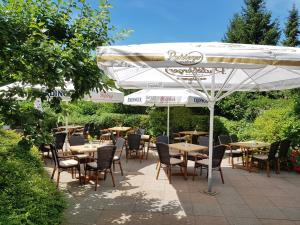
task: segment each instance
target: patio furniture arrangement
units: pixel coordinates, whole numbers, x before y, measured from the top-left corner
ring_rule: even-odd
[[[99,176],[99,172],[103,172],[104,174],[104,180],[106,177],[106,173],[110,173],[112,179],[113,185],[115,188],[115,184],[112,170],[111,169],[113,161],[113,158],[116,150],[116,146],[112,145],[105,145],[107,146],[102,146],[98,148],[97,149],[97,157],[95,162],[91,162],[86,164],[85,175],[84,174],[85,178],[84,181],[86,181],[86,177],[87,171],[91,171],[95,172],[96,175],[95,180],[95,192],[97,189],[98,180]]]
[[[169,179],[169,183],[171,183],[172,169],[173,166],[180,166],[181,173],[184,175],[182,169],[185,165],[183,160],[176,158],[170,157],[169,146],[170,145],[160,142],[158,142],[157,145],[157,149],[159,157],[159,161],[157,173],[156,180],[158,179],[161,167],[166,167],[168,179]]]
[[[188,153],[192,152],[207,151],[209,147],[197,145],[193,144],[180,142],[181,143],[177,143],[169,144],[170,149],[178,150],[179,151],[183,152],[183,159],[185,171],[184,173],[186,180],[188,175],[187,171]]]
[[[251,164],[250,162],[249,172],[251,172],[252,167],[255,161],[259,161],[257,162],[261,164],[264,163],[266,164],[266,166],[267,176],[270,177],[270,163],[273,163],[274,167],[276,167],[276,154],[277,154],[280,143],[281,142],[275,142],[271,144],[268,154],[253,154],[251,158]],[[278,167],[276,173],[278,173],[279,168]]]
[[[229,144],[237,141],[232,140],[231,136],[227,135],[219,135],[218,137],[220,145],[225,145],[227,149],[226,149],[225,153],[229,156],[229,163],[231,160],[232,168],[234,168],[234,158],[242,158],[242,162],[244,166],[244,154],[242,150],[237,146],[233,145],[231,145]]]
[[[217,170],[221,173],[220,174],[222,180],[223,185],[224,184],[224,180],[222,171],[221,166],[222,159],[223,159],[226,148],[226,146],[224,145],[217,145],[219,146],[214,146],[213,151],[212,162],[212,166],[213,170]],[[203,159],[195,161],[194,169],[193,180],[194,180],[196,172],[196,169],[200,167],[200,175],[202,175],[202,170],[203,168],[207,169],[207,177],[208,175],[208,169],[209,159]]]

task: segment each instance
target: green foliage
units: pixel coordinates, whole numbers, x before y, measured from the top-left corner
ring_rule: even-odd
[[[265,0],[244,0],[245,6],[240,14],[235,14],[233,18],[230,22],[230,24],[223,40],[223,41],[231,43],[257,44],[268,45],[275,45],[278,43],[280,36],[279,24],[277,20],[272,21],[272,17],[271,12],[267,11],[265,7]]]
[[[282,43],[285,46],[289,46],[294,47],[299,45],[300,43],[298,37],[300,33],[299,28],[299,18],[298,11],[295,6],[294,4],[292,8],[289,12],[289,15],[284,29],[285,39]]]
[[[300,126],[299,118],[294,112],[294,102],[286,102],[282,107],[278,107],[267,110],[260,116],[257,117],[254,122],[251,130],[251,134],[255,139],[260,140],[271,142],[279,140],[282,140],[286,138],[292,140],[295,145],[299,144]]]
[[[65,203],[62,195],[56,188],[54,184],[50,182],[49,177],[43,167],[36,148],[31,148],[31,146],[26,140],[22,140],[16,133],[0,130],[0,161],[1,165],[0,170],[0,224],[5,224],[9,225],[18,224],[37,224],[42,225],[51,224],[61,224],[63,215],[63,211],[65,207]]]

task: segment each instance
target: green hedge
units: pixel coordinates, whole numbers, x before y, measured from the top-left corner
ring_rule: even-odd
[[[36,148],[31,148],[31,146],[18,135],[16,133],[0,130],[0,186],[0,224],[6,225],[33,224],[43,225],[50,224],[61,224],[62,220],[63,212],[65,208],[65,204],[63,196],[56,188],[54,184],[50,182],[49,177],[43,167]]]

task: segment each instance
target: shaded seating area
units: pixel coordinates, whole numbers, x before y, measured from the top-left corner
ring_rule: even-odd
[[[172,167],[176,166],[180,166],[180,169],[183,176],[184,178],[184,175],[181,167],[185,165],[183,165],[184,161],[182,160],[177,158],[171,157],[170,156],[169,146],[167,144],[160,142],[159,142],[155,145],[157,145],[157,150],[159,157],[159,162],[157,172],[156,180],[158,179],[160,171],[160,169],[165,167],[169,181],[169,183],[171,183],[172,171]]]

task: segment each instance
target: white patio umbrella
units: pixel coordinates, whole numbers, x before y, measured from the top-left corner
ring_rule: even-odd
[[[163,87],[185,87],[192,91],[203,90],[209,103],[210,115],[209,144],[209,161],[208,192],[212,192],[212,160],[213,138],[213,126],[214,106],[216,102],[237,91],[263,91],[289,89],[300,87],[300,48],[272,46],[254,45],[219,43],[163,43],[161,44],[150,44],[123,46],[116,46],[98,47],[97,52],[97,58],[98,66],[106,72],[108,76],[116,81],[117,85],[127,89],[138,88],[144,88],[156,86]]]
[[[167,107],[167,136],[169,136],[169,116],[170,106],[175,106],[198,107],[208,107],[208,102],[206,99],[204,94],[199,91],[197,95],[188,89],[164,88],[166,89],[144,89],[131,94],[124,97],[124,102],[122,103],[126,105],[139,106],[148,106]]]

